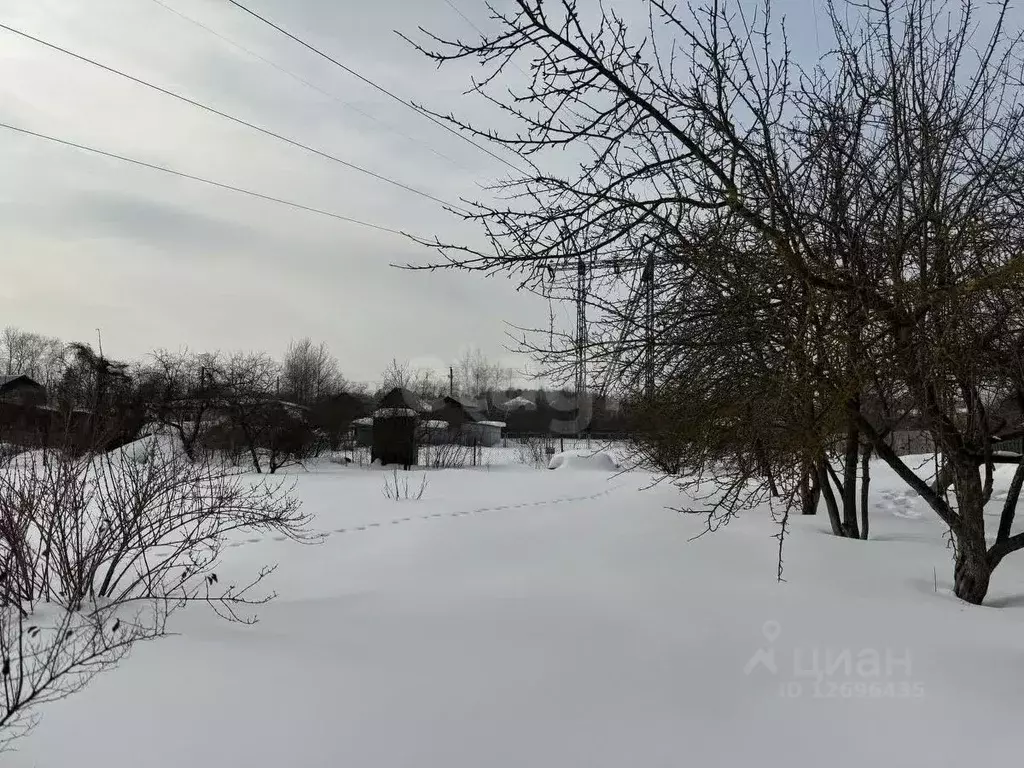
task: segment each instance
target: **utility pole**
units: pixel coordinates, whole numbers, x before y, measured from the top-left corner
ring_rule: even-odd
[[[449,395],[453,397],[454,395],[454,371],[453,367],[450,367],[449,372]]]

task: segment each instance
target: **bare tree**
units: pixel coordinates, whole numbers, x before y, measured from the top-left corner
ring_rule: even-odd
[[[792,64],[784,27],[772,19],[769,3],[755,9],[716,0],[685,10],[658,0],[646,0],[648,21],[640,31],[607,6],[583,12],[575,1],[516,0],[490,7],[494,32],[472,42],[432,38],[419,48],[440,63],[475,59],[485,70],[472,87],[515,121],[504,133],[448,118],[465,130],[518,151],[529,167],[498,185],[499,202],[480,204],[468,218],[484,226],[488,248],[434,242],[443,258],[420,268],[450,267],[519,273],[522,285],[547,294],[580,262],[590,273],[591,303],[611,316],[602,363],[612,378],[644,380],[653,363],[684,378],[696,363],[692,351],[658,360],[655,338],[700,327],[699,307],[710,296],[732,296],[740,304],[762,292],[768,295],[740,326],[769,332],[781,377],[772,391],[785,425],[783,445],[802,444],[784,495],[796,492],[810,463],[838,534],[858,535],[856,480],[864,442],[915,489],[950,529],[955,548],[954,591],[967,602],[983,601],[992,571],[1006,555],[1024,547],[1024,535],[1011,532],[1016,499],[1004,508],[995,544],[987,544],[983,511],[992,494],[992,426],[984,395],[994,376],[984,356],[1015,310],[993,311],[992,300],[1014,289],[1021,270],[1024,123],[1019,72],[1020,36],[1007,30],[1009,3],[996,2],[985,37],[980,2],[965,0],[953,16],[941,0],[890,0],[828,8],[835,45],[818,67],[801,71]],[[863,405],[897,391],[921,415],[953,479],[955,505],[937,492],[896,454]],[[655,328],[644,300],[661,271],[688,286],[675,307],[683,314]],[[737,336],[713,316],[702,319],[717,342]],[[724,385],[713,354],[701,352],[696,364]],[[811,406],[802,419],[783,406],[788,391]],[[582,162],[565,174],[551,157],[568,151]],[[502,91],[513,61],[532,75]],[[763,441],[758,430],[743,442],[757,464]],[[771,368],[751,358],[751,382]],[[822,459],[839,456],[840,471]]]
[[[217,372],[221,369],[221,357],[216,353],[192,353],[186,350],[179,352],[159,350],[151,355],[153,373],[159,383],[159,391],[152,402],[153,417],[160,424],[171,429],[178,437],[187,456],[195,460],[201,447],[201,439],[215,414],[219,403],[215,384]]]
[[[325,343],[315,344],[307,337],[291,343],[285,355],[281,372],[281,390],[283,395],[298,404],[309,406],[323,398],[336,394],[344,389],[345,382],[339,371],[337,362]]]
[[[280,378],[280,366],[265,353],[239,352],[224,357],[217,368],[211,372],[213,386],[227,420],[222,426],[229,427],[229,440],[233,445],[238,439],[249,455],[254,471],[262,473],[261,451],[266,445],[267,437],[278,427],[268,415],[271,411],[270,401],[276,400]]]
[[[433,370],[428,368],[414,368],[410,362],[393,359],[382,374],[381,381],[376,393],[377,399],[396,388],[404,390],[419,399],[425,401],[431,400],[443,393],[448,393],[447,377],[443,377]],[[416,404],[410,404],[411,408]]]
[[[478,397],[500,389],[512,376],[508,369],[490,360],[479,348],[467,347],[453,365],[456,393],[470,397]]]
[[[59,369],[63,354],[63,343],[58,339],[48,337],[9,326],[0,335],[0,360],[5,367],[5,372],[9,375],[28,375],[45,384]]]
[[[385,393],[395,388],[409,389],[415,375],[413,369],[408,361],[400,362],[396,359],[392,359],[388,366],[382,374],[381,382],[378,392]]]

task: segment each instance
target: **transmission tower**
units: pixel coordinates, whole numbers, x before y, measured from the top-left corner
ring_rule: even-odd
[[[655,384],[654,339],[653,327],[654,323],[654,306],[655,278],[654,269],[655,263],[654,254],[650,251],[641,278],[641,282],[644,286],[645,294],[645,357],[644,364],[645,386],[645,396],[649,399],[653,396]]]
[[[596,271],[609,268],[617,276],[628,270],[641,269],[640,283],[643,303],[644,356],[642,366],[645,396],[649,397],[653,395],[655,384],[655,352],[654,329],[655,303],[655,269],[656,259],[653,251],[649,251],[645,257],[635,258],[609,258],[592,260],[589,265],[580,258],[576,258],[576,264],[566,263],[545,265],[553,281],[558,273],[565,273],[575,269],[577,278],[574,294],[576,309],[576,328],[574,342],[574,385],[577,396],[585,395],[588,387],[587,376],[587,358],[589,342],[587,307],[590,276]]]
[[[588,336],[586,312],[587,290],[587,269],[583,260],[579,258],[577,266],[576,310],[577,318],[576,334],[575,387],[575,394],[578,399],[584,397],[587,387],[586,372],[586,358],[588,342]]]

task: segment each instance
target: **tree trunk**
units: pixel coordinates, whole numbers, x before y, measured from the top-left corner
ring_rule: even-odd
[[[938,470],[931,487],[938,495],[944,495],[953,482],[953,475],[951,465],[947,462],[943,461]]]
[[[860,493],[861,516],[860,535],[863,540],[867,540],[869,535],[869,496],[870,474],[870,460],[873,452],[870,444],[865,444],[862,449],[861,462],[862,475]]]
[[[962,540],[957,543],[957,552],[954,571],[954,594],[959,598],[971,604],[981,605],[988,591],[992,570],[991,563],[987,555],[984,539],[980,542]]]
[[[801,506],[801,511],[803,515],[816,515],[820,497],[820,487],[812,464],[804,464],[801,470],[800,488]]]
[[[831,525],[833,534],[842,537],[844,534],[838,506],[835,495],[832,488],[831,483],[826,465],[827,458],[821,458],[818,463],[818,484],[825,502]]]
[[[844,475],[842,491],[842,528],[844,537],[859,539],[860,535],[857,519],[857,481],[858,461],[860,453],[860,434],[854,422],[851,418],[847,428],[846,444],[844,455]],[[852,412],[859,408],[859,400],[855,398],[850,402],[849,406]]]
[[[993,568],[992,561],[988,555],[985,531],[983,490],[980,473],[977,467],[970,463],[949,461],[956,479],[955,488],[959,512],[960,525],[955,535],[956,555],[954,573],[954,595],[969,603],[980,605],[986,596]]]

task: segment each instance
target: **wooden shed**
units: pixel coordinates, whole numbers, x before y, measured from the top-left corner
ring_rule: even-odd
[[[395,388],[381,399],[378,409],[373,414],[371,461],[380,461],[382,465],[397,464],[407,469],[418,463],[417,425],[419,420],[419,413],[415,406],[419,401],[406,390]]]

